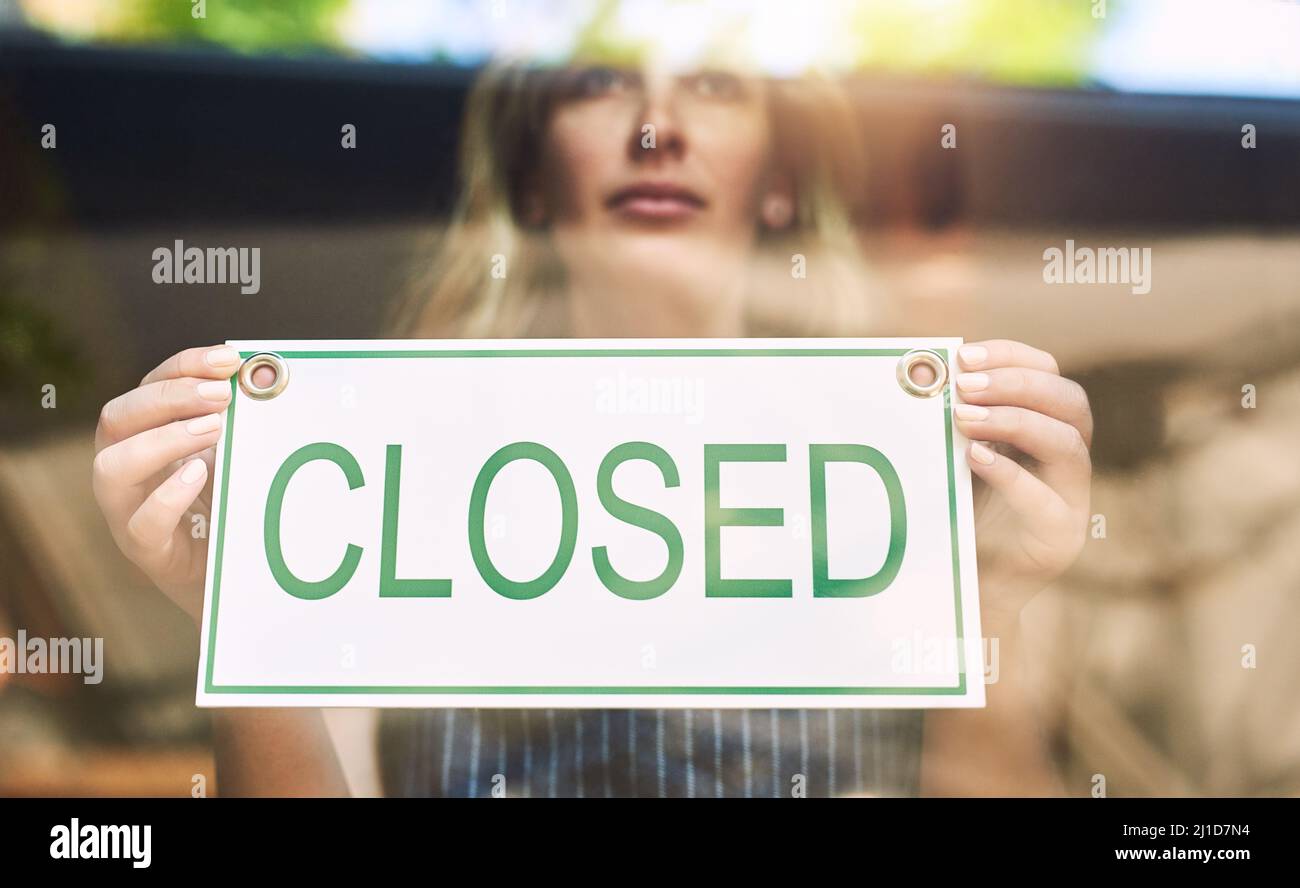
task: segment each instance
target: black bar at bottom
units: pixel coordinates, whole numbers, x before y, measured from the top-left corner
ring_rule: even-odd
[[[1275,799],[1049,800],[840,800],[840,804],[726,805],[566,805],[545,809],[536,805],[462,805],[410,800],[298,800],[0,799],[0,864],[8,874],[17,868],[76,869],[78,873],[148,871],[193,876],[290,871],[296,876],[336,873],[339,866],[375,866],[380,880],[481,870],[485,875],[514,864],[541,876],[548,870],[612,874],[642,867],[673,867],[704,856],[720,868],[764,866],[764,860],[810,868],[852,866],[867,876],[877,867],[907,866],[916,876],[944,872],[1061,874],[1102,865],[1138,868],[1212,866],[1217,873],[1261,861],[1277,864],[1294,857],[1295,801]],[[146,824],[148,867],[134,866],[144,861]]]

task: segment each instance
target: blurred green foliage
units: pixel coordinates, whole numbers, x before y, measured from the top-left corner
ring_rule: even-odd
[[[931,3],[857,3],[851,27],[861,50],[858,56],[860,67],[969,75],[1007,82],[1038,85],[1076,85],[1084,79],[1095,38],[1100,35],[1106,19],[1094,17],[1092,1],[1064,2],[1057,0],[966,0],[959,4],[947,4],[941,15]],[[1107,5],[1107,16],[1116,15],[1123,3],[1111,1]]]
[[[781,57],[783,40],[797,45],[807,37],[800,32],[812,22],[826,32],[813,38],[822,40],[821,57],[809,61],[851,69],[965,76],[1029,85],[1080,85],[1087,77],[1090,55],[1107,19],[1094,16],[1092,0],[892,0],[888,2],[853,2],[849,0],[813,0],[824,4],[807,15],[794,5],[782,11],[776,22],[789,25],[789,35],[768,29],[764,36],[770,45],[754,48],[745,29],[754,17],[742,8],[699,19],[708,32],[707,43],[713,56],[761,63],[764,48]],[[651,48],[655,41],[698,41],[701,35],[647,34],[627,30],[621,0],[600,0],[591,16],[577,25],[573,54],[583,60],[612,63],[632,61]],[[706,0],[664,0],[662,9],[727,9],[724,4],[710,7]],[[1108,17],[1124,6],[1123,0],[1110,0],[1105,6]]]
[[[1086,79],[1090,53],[1107,22],[1123,14],[1127,0],[817,0],[804,4],[780,0],[742,5],[705,0],[664,0],[648,9],[642,0],[598,0],[594,4],[538,1],[542,11],[562,24],[550,37],[557,45],[533,48],[549,59],[568,51],[585,60],[613,63],[635,59],[656,41],[685,45],[707,44],[719,57],[742,59],[754,48],[747,28],[765,18],[758,52],[782,56],[782,50],[806,38],[805,29],[820,30],[813,63],[842,68],[967,76],[1034,85],[1077,85]],[[206,18],[194,18],[192,0],[102,0],[93,24],[45,5],[58,0],[25,0],[32,22],[66,36],[130,43],[219,46],[245,53],[355,52],[360,48],[349,43],[348,14],[369,0],[206,0]],[[427,61],[449,60],[448,49],[463,50],[455,41],[473,33],[485,41],[526,42],[537,20],[511,12],[511,4],[535,0],[509,0],[498,18],[492,0],[444,0],[440,8],[447,20],[445,32],[438,27],[428,36]]]
[[[204,18],[196,18],[190,0],[123,0],[116,35],[132,42],[208,43],[247,53],[270,51],[287,52],[307,52],[343,49],[335,27],[338,14],[349,5],[349,0],[207,0]]]

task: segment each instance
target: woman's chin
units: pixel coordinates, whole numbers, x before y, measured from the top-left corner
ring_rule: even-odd
[[[744,251],[725,250],[696,238],[611,237],[581,262],[568,261],[572,297],[588,303],[587,317],[620,327],[616,331],[604,330],[601,335],[666,337],[732,336],[741,334],[734,321],[740,316],[734,302],[742,290],[745,272]],[[626,323],[629,317],[635,317],[635,323]]]
[[[732,316],[731,296],[741,292],[752,256],[752,244],[718,234],[697,225],[653,228],[611,225],[597,229],[558,231],[553,233],[572,288],[601,306],[600,313],[624,314],[617,307],[635,305],[648,330],[638,335],[668,335],[655,324],[655,319],[677,319],[689,322],[672,336],[739,335],[717,329],[714,315]]]
[[[590,255],[598,261],[616,260],[623,267],[632,266],[649,271],[692,271],[704,273],[742,262],[750,245],[731,238],[720,237],[694,224],[652,226],[619,226],[606,229],[586,241]]]

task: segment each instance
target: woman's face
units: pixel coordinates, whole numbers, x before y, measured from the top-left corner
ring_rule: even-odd
[[[636,330],[599,330],[599,335],[711,334],[719,316],[737,311],[741,276],[754,241],[760,204],[771,183],[767,177],[770,138],[765,86],[761,79],[712,70],[670,72],[647,69],[590,68],[574,72],[552,115],[546,139],[540,197],[554,243],[565,266],[575,299],[585,299],[588,312],[613,321],[633,310],[637,313]]]

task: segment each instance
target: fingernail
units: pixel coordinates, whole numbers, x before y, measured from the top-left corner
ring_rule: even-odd
[[[970,345],[960,346],[958,351],[963,366],[970,368],[975,368],[981,366],[986,360],[988,356],[988,351],[985,347]]]
[[[181,481],[186,484],[196,484],[206,473],[206,466],[202,459],[194,459],[187,464],[182,470],[180,477]]]
[[[972,442],[970,449],[971,456],[975,461],[985,465],[990,465],[994,462],[995,454],[988,448],[978,442]]]
[[[969,421],[982,421],[988,418],[990,411],[986,408],[978,405],[960,404],[953,408],[958,420]]]
[[[231,388],[229,382],[214,380],[199,383],[196,387],[197,392],[201,398],[211,401],[223,401],[228,399],[231,394]]]
[[[989,383],[989,378],[987,374],[981,373],[962,373],[957,376],[956,380],[959,389],[970,392],[976,392],[986,389]]]
[[[206,353],[205,360],[210,366],[219,367],[225,367],[236,363],[240,360],[238,352],[234,348],[224,346],[213,349]]]
[[[192,435],[203,435],[215,431],[221,427],[222,417],[221,413],[214,413],[193,419],[186,424],[186,431]]]

